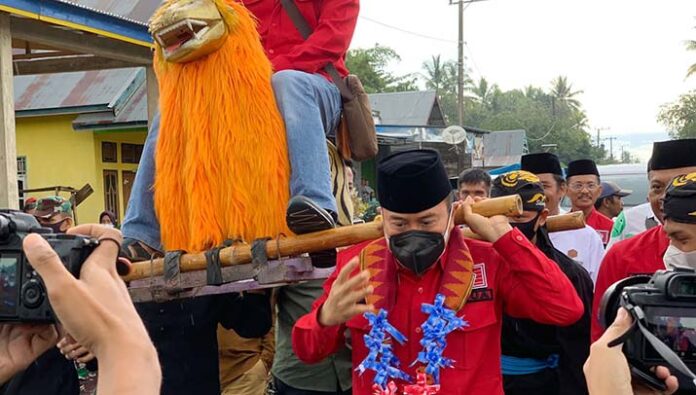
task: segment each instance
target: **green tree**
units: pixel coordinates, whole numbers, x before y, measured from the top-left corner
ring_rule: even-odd
[[[446,119],[449,123],[458,119],[458,69],[456,61],[451,60],[443,61],[439,55],[432,56],[430,60],[424,62],[423,67],[424,72],[423,77],[427,89],[435,90],[439,98],[441,107]],[[467,73],[464,79],[464,88],[467,92],[473,84]],[[468,98],[465,95],[465,102]]]
[[[365,89],[368,93],[391,92],[417,90],[417,77],[411,74],[400,76],[395,75],[387,69],[391,63],[401,61],[400,56],[392,48],[376,44],[371,48],[358,48],[349,50],[346,59],[346,65],[350,71],[360,77]]]
[[[602,149],[593,146],[588,132],[588,119],[575,92],[565,78],[560,78],[560,83],[554,84],[548,92],[538,87],[528,86],[521,90],[502,91],[496,86],[482,78],[471,91],[477,99],[467,105],[465,116],[467,125],[489,130],[525,129],[530,152],[539,152],[544,150],[543,145],[555,145],[555,151],[564,162],[574,159],[585,157],[600,159],[605,155]]]
[[[478,82],[471,90],[473,94],[477,99],[483,106],[487,106],[491,104],[491,100],[498,90],[499,90],[496,84],[489,85],[488,81],[483,77],[481,77]]]
[[[561,108],[564,106],[574,110],[579,110],[581,105],[579,100],[577,99],[577,95],[582,94],[584,91],[573,91],[572,84],[569,83],[566,76],[557,76],[552,82],[550,94],[552,98],[552,113],[555,115],[559,110],[559,104]]]
[[[686,94],[681,95],[677,101],[663,105],[660,110],[658,117],[658,121],[666,126],[671,137],[677,139],[688,138],[692,138],[696,137],[696,89]]]
[[[445,62],[442,62],[440,55],[433,55],[430,60],[423,63],[423,68],[425,71],[426,87],[429,89],[433,89],[439,95],[441,90],[446,84],[446,75],[447,71],[445,66]]]

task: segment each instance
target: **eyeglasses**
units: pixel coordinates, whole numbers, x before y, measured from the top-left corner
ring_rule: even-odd
[[[592,182],[586,183],[576,182],[569,185],[570,189],[577,192],[581,191],[586,188],[588,191],[592,192],[596,190],[599,188],[599,184]]]

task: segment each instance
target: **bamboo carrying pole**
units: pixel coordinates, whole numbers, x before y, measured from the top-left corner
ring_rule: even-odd
[[[290,256],[347,246],[370,240],[377,239],[383,236],[382,221],[341,227],[324,231],[273,240],[269,240],[266,246],[266,252],[269,259],[277,259],[283,256]],[[473,204],[472,212],[488,217],[496,215],[516,216],[522,214],[522,201],[518,195],[508,196],[484,200]],[[121,278],[128,281],[163,275],[163,259],[138,262],[132,265],[129,273]],[[220,250],[220,260],[222,266],[230,266],[252,262],[251,246],[246,244],[240,244]],[[207,263],[204,253],[184,254],[180,259],[181,272],[193,271],[206,269]],[[464,224],[464,211],[460,208],[454,215],[455,224]]]
[[[579,229],[583,228],[585,226],[584,215],[581,211],[563,214],[547,217],[546,226],[548,232],[556,232]],[[464,229],[463,233],[465,237],[473,239],[481,240],[480,236],[469,229]]]

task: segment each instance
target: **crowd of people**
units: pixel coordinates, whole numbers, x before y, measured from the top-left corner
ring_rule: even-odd
[[[102,244],[84,266],[104,272],[73,279],[40,237],[28,236],[25,241],[26,256],[45,281],[52,305],[61,322],[60,331],[46,325],[3,325],[9,354],[19,353],[3,376],[5,393],[80,393],[74,362],[99,361],[99,391],[106,393],[221,394],[369,394],[374,392],[374,378],[360,368],[371,352],[369,311],[388,310],[389,324],[404,334],[409,343],[393,348],[394,356],[402,361],[418,360],[421,338],[425,337],[421,307],[443,294],[447,305],[467,321],[465,328],[447,334],[444,356],[454,362],[439,372],[440,393],[579,394],[653,393],[633,386],[620,348],[606,345],[629,328],[631,320],[623,311],[607,331],[596,322],[598,301],[609,284],[636,273],[647,274],[675,265],[696,267],[689,252],[696,250],[696,219],[693,214],[696,194],[696,159],[689,154],[696,146],[696,140],[656,142],[648,168],[649,200],[660,225],[610,247],[605,255],[601,239],[611,219],[595,210],[607,200],[619,200],[606,206],[621,206],[620,199],[628,193],[615,184],[603,184],[593,162],[586,160],[569,162],[566,173],[555,155],[547,153],[523,155],[520,169],[493,179],[482,169],[468,169],[459,176],[457,189],[453,191],[438,152],[430,150],[403,151],[383,159],[378,166],[377,198],[380,204],[385,237],[339,250],[335,270],[328,280],[282,286],[273,292],[259,291],[186,299],[163,303],[141,303],[133,306],[113,264],[122,239],[109,212],[99,216],[104,224],[73,227],[70,202],[55,196],[27,202],[24,209],[53,232],[86,234],[119,242]],[[482,217],[471,210],[476,201],[515,194],[523,199],[523,213],[516,217]],[[559,203],[570,188],[571,211],[584,211],[588,227],[564,232],[550,232],[545,225],[549,216],[561,213]],[[671,394],[676,388],[678,379],[662,366],[655,371]],[[598,241],[603,258],[596,265],[583,259]],[[68,306],[72,297],[90,301],[87,310],[77,314]],[[128,365],[129,381],[114,378],[114,367]],[[461,285],[465,279],[454,274],[467,269],[473,273],[471,289]],[[404,364],[400,368],[410,378],[423,370]],[[137,383],[129,378],[137,364],[144,366]],[[462,227],[468,227],[483,240],[464,238]],[[464,225],[454,225],[455,211],[464,211]],[[124,352],[120,344],[137,350],[138,356]],[[554,238],[567,232],[577,236],[561,237],[558,246]],[[589,229],[594,237],[578,237]],[[386,273],[375,277],[377,267]]]

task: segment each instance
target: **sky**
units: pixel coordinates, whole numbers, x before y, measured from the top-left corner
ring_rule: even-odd
[[[532,85],[548,88],[552,79],[559,75],[566,75],[574,88],[583,92],[579,97],[588,115],[592,129],[601,128],[602,137],[616,136],[614,143],[615,155],[619,155],[621,146],[645,160],[649,157],[651,141],[668,139],[665,127],[656,121],[660,105],[676,100],[682,94],[696,88],[696,76],[686,79],[686,71],[690,64],[696,63],[696,52],[686,52],[684,41],[696,38],[696,0],[488,0],[469,4],[464,13],[464,32],[466,64],[475,79],[482,77],[506,90]],[[377,43],[391,47],[400,55],[401,61],[390,65],[390,70],[398,74],[422,72],[423,62],[438,54],[444,59],[457,59],[458,7],[447,0],[361,0],[361,12],[351,48],[370,47]]]

